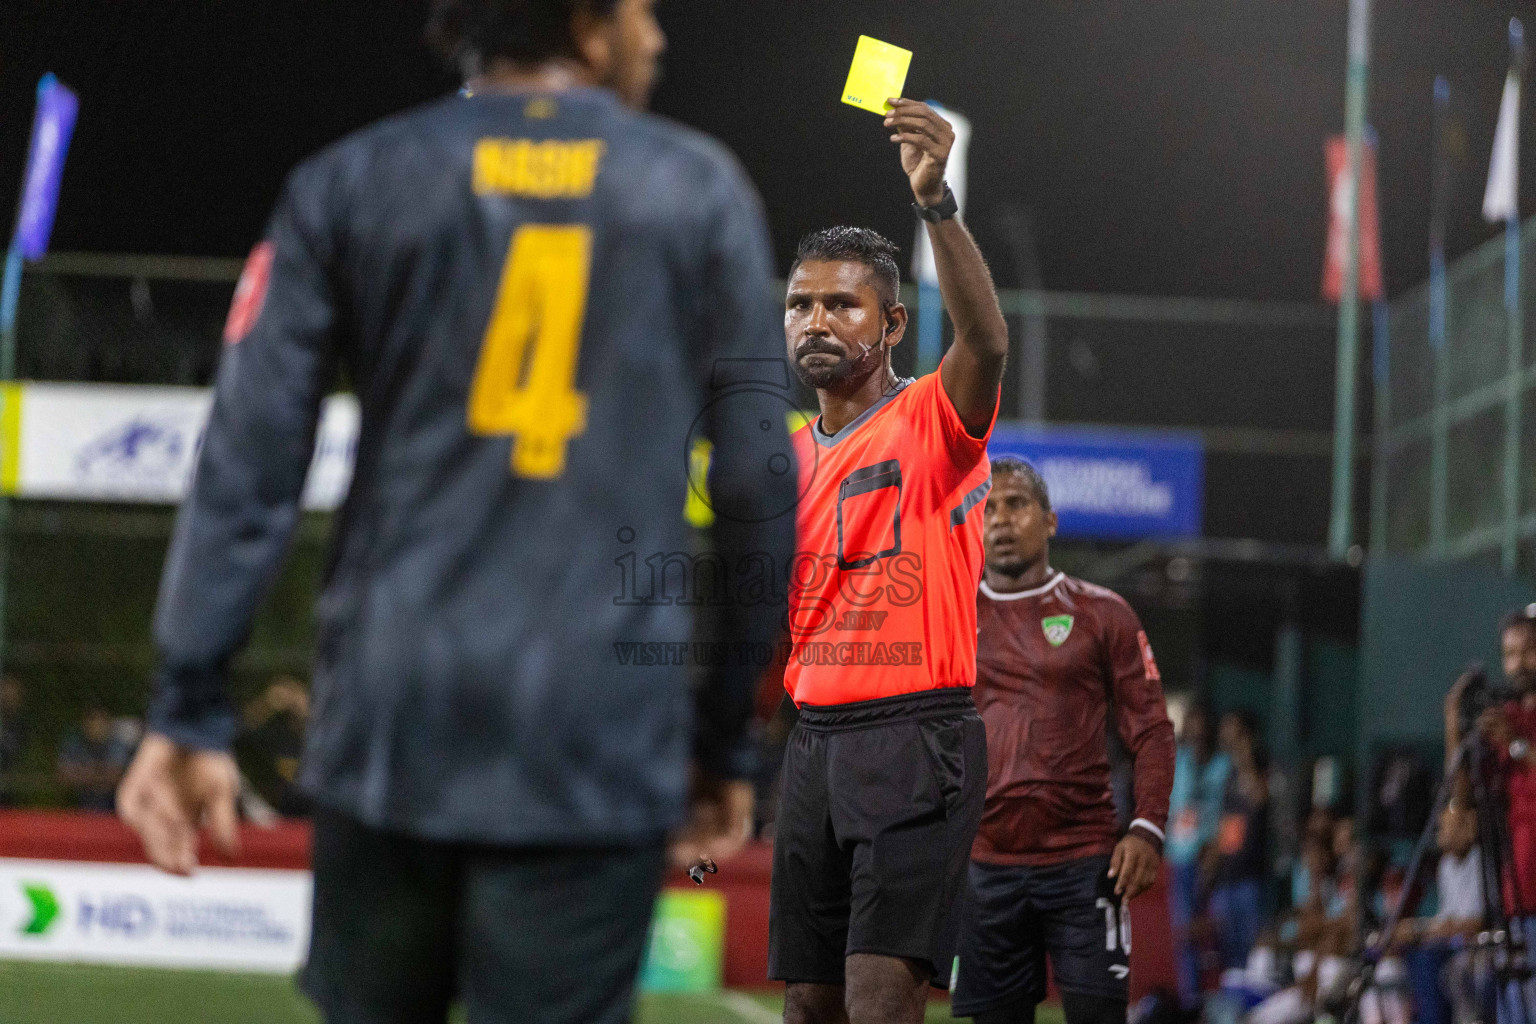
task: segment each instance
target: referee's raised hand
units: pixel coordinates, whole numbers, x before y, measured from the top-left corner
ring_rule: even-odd
[[[916,200],[925,207],[935,205],[943,199],[945,186],[945,171],[956,136],[952,125],[929,105],[920,101],[902,98],[893,98],[888,101],[892,107],[883,124],[892,132],[889,140],[899,143],[903,171],[907,174]]]
[[[226,752],[182,747],[163,735],[148,733],[142,742],[117,792],[117,808],[120,818],[141,837],[147,856],[154,865],[176,875],[190,875],[197,866],[198,831],[207,826],[218,849],[230,857],[239,853],[238,821],[236,803],[239,790],[239,773],[234,759]]]

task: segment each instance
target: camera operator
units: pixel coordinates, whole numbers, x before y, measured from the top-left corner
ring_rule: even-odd
[[[1481,711],[1476,725],[1506,780],[1507,820],[1511,859],[1510,876],[1505,882],[1505,900],[1512,914],[1528,915],[1536,913],[1536,602],[1508,614],[1501,622],[1502,673],[1514,696]],[[1481,680],[1481,672],[1470,672],[1459,679],[1446,698],[1445,721],[1448,760],[1462,740],[1462,706],[1469,691]],[[1453,806],[1467,805],[1470,786],[1463,772],[1453,797]]]

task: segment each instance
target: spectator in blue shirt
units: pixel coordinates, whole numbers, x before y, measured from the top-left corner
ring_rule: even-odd
[[[1200,990],[1197,958],[1190,940],[1190,924],[1202,907],[1198,864],[1201,850],[1214,840],[1222,811],[1222,799],[1231,765],[1227,755],[1217,750],[1214,740],[1214,713],[1208,704],[1199,701],[1186,710],[1177,751],[1164,856],[1169,868],[1169,890],[1170,918],[1173,927],[1180,999],[1186,1009],[1197,1004]]]
[[[1224,969],[1243,967],[1265,922],[1264,894],[1270,846],[1268,760],[1258,738],[1258,721],[1251,711],[1240,709],[1223,714],[1218,731],[1220,746],[1233,763],[1223,795],[1222,814],[1213,846],[1205,854],[1211,882],[1210,908]],[[1370,887],[1357,884],[1357,892],[1372,891]],[[1357,856],[1354,863],[1361,864],[1364,858]]]

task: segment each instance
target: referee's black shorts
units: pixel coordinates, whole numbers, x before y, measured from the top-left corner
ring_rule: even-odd
[[[476,1024],[625,1024],[664,867],[662,836],[649,846],[582,849],[516,849],[433,842],[376,830],[336,812],[317,812],[313,837],[314,908],[309,956],[298,980],[329,1024],[423,1024],[446,1021],[450,1001],[461,999]]]
[[[1047,994],[1047,956],[1059,991],[1126,1002],[1128,995],[1130,917],[1108,876],[1109,855],[1098,855],[1045,866],[1014,866],[971,863],[952,1013],[961,1018],[1025,1002],[1041,1002]]]
[[[968,689],[954,688],[833,706],[804,706],[785,753],[781,807],[776,825],[770,917],[769,977],[788,982],[842,984],[847,955],[870,953],[916,960],[931,968],[933,985],[947,988],[959,929],[959,903],[972,843],[982,813],[987,777],[986,733]]]

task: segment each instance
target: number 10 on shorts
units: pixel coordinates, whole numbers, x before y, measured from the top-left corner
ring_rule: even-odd
[[[568,442],[587,429],[587,396],[576,390],[575,383],[591,266],[592,229],[583,225],[524,225],[514,233],[471,386],[467,414],[469,432],[483,436],[512,435],[511,471],[518,477],[553,480],[564,472]]]
[[[1120,950],[1129,955],[1131,948],[1131,926],[1129,908],[1123,907],[1116,901],[1101,897],[1096,900],[1096,906],[1104,911],[1105,919],[1105,950],[1112,952],[1117,949],[1117,941]]]

